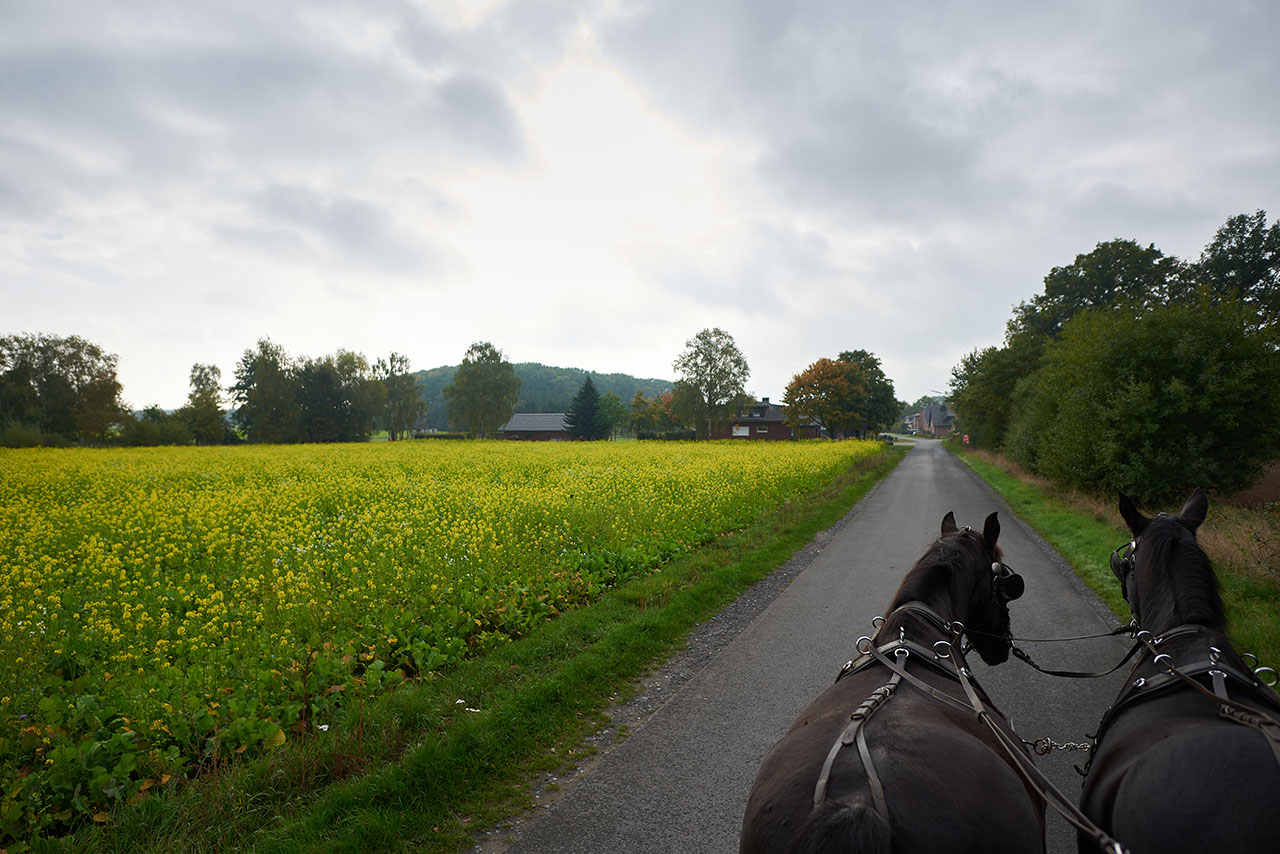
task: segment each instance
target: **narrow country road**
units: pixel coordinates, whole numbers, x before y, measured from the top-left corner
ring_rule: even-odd
[[[1097,633],[1118,625],[1046,544],[1013,518],[1001,499],[935,441],[920,441],[895,471],[847,516],[792,582],[708,660],[688,669],[687,681],[558,799],[491,839],[485,851],[505,850],[511,854],[642,854],[737,851],[739,828],[749,790],[762,757],[809,701],[830,684],[862,634],[872,634],[871,619],[883,610],[903,576],[938,533],[943,514],[954,509],[959,523],[979,527],[988,513],[999,510],[1006,561],[1026,578],[1027,593],[1011,605],[1014,635],[1048,637]],[[991,669],[973,655],[976,677],[1025,738],[1084,742],[1117,690],[1123,674],[1090,681],[1051,679],[1015,660]],[[1024,644],[1042,666],[1070,669],[1100,668],[1117,662],[1128,646],[1123,637],[1051,645]],[[1073,800],[1079,793],[1079,777],[1072,768],[1086,754],[1058,752],[1037,762]],[[1074,831],[1054,813],[1049,812],[1049,852],[1075,852]]]

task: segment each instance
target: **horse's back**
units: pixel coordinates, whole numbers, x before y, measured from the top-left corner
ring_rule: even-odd
[[[956,718],[934,702],[905,688],[868,722],[866,736],[875,770],[881,781],[891,821],[888,826],[873,806],[869,777],[854,744],[841,748],[833,765],[824,803],[814,808],[814,789],[826,756],[849,718],[806,714],[770,752],[760,767],[745,815],[740,849],[743,854],[762,852],[875,852],[891,850],[901,852],[1039,852],[1043,850],[1043,821],[1017,772],[994,752],[983,726],[972,716]]]
[[[1273,853],[1276,849],[1275,820],[1280,811],[1280,762],[1258,730],[1219,719],[1201,718],[1188,722],[1133,721],[1113,742],[1115,749],[1100,751],[1082,796],[1083,810],[1135,854],[1216,851]],[[1081,851],[1095,851],[1093,844],[1082,840]]]

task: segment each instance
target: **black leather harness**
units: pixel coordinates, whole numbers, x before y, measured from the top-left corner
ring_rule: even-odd
[[[868,637],[860,638],[856,647],[861,657],[846,664],[835,681],[878,664],[893,672],[890,680],[878,688],[851,713],[850,720],[830,749],[815,787],[814,810],[825,801],[831,770],[841,749],[850,744],[856,744],[869,783],[875,808],[887,825],[891,824],[882,784],[871,757],[865,734],[865,724],[893,695],[903,680],[929,696],[966,713],[973,714],[988,727],[1022,779],[1070,822],[1093,839],[1107,854],[1127,854],[1127,850],[1087,818],[1075,803],[1054,786],[1026,754],[1023,741],[1003,727],[971,680],[958,642],[965,631],[962,624],[946,620],[922,603],[908,603],[895,610],[890,617],[904,611],[917,613],[945,632],[951,639],[938,641],[932,649],[907,639],[900,627],[900,638],[877,647]],[[960,684],[967,699],[962,700],[936,688],[906,670],[908,660],[920,661]]]
[[[1206,628],[1199,625],[1189,624],[1176,627],[1158,637],[1151,637],[1149,632],[1138,632],[1139,640],[1161,672],[1151,676],[1131,679],[1105,713],[1094,738],[1093,756],[1108,729],[1121,714],[1137,706],[1187,686],[1219,704],[1219,716],[1227,720],[1256,729],[1266,740],[1276,759],[1280,765],[1280,722],[1259,709],[1230,696],[1229,690],[1233,685],[1238,695],[1243,694],[1280,714],[1280,697],[1255,676],[1223,660],[1209,638],[1190,651],[1189,661],[1176,662],[1166,653],[1160,651],[1161,646],[1178,639],[1206,635]],[[1134,669],[1135,674],[1145,661],[1145,655]]]

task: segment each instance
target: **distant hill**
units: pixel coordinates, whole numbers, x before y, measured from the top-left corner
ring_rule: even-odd
[[[545,366],[539,363],[517,363],[513,365],[517,376],[522,380],[520,396],[515,408],[515,412],[565,412],[589,371],[581,369]],[[414,373],[428,408],[426,415],[419,423],[427,429],[449,430],[447,403],[442,392],[443,388],[451,383],[458,366],[443,366]],[[594,385],[601,394],[614,393],[627,405],[639,389],[648,397],[670,390],[674,383],[670,380],[637,378],[629,375],[617,373],[606,374],[590,372]]]

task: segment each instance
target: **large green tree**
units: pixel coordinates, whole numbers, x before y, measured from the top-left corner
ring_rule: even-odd
[[[1259,210],[1251,215],[1241,214],[1231,218],[1219,229],[1194,266],[1194,272],[1198,281],[1208,286],[1215,295],[1236,296],[1256,313],[1259,328],[1269,330],[1274,336],[1280,328],[1280,220],[1268,226],[1266,210]]]
[[[121,387],[116,374],[117,356],[82,338],[23,334],[0,337],[0,426],[21,425],[64,440],[99,443],[107,440],[112,426],[121,422],[124,416]]]
[[[1161,304],[1185,286],[1186,265],[1174,257],[1166,256],[1153,245],[1143,247],[1134,241],[1120,239],[1098,244],[1090,253],[1077,255],[1072,264],[1053,268],[1044,278],[1044,292],[1016,307],[1009,328],[1010,335],[1029,334],[1048,339],[1056,338],[1069,320],[1079,311],[1113,306],[1119,303],[1142,306]]]
[[[710,438],[715,426],[725,424],[745,397],[745,384],[749,376],[749,368],[746,360],[730,334],[719,328],[707,328],[686,342],[685,349],[673,362],[673,367],[680,378],[676,388],[676,397],[690,425],[696,427],[705,438]],[[693,399],[682,399],[682,395],[688,395]]]
[[[794,429],[816,421],[833,440],[838,430],[851,430],[863,420],[863,414],[855,407],[866,397],[867,389],[861,372],[852,364],[822,357],[793,377],[785,390],[783,402],[787,409],[788,422]]]
[[[788,420],[794,428],[813,422],[820,424],[833,439],[838,433],[847,436],[864,435],[892,425],[898,420],[899,406],[892,384],[883,373],[879,359],[866,350],[843,351],[837,359],[821,358],[795,375],[785,391],[784,402],[788,408]]]
[[[214,364],[197,364],[192,365],[189,377],[190,390],[186,404],[177,411],[176,416],[185,423],[196,444],[203,445],[221,444],[226,441],[226,425],[224,419],[225,412],[222,406],[221,370]]]
[[[1042,345],[1020,335],[1003,348],[989,347],[966,354],[953,370],[949,388],[951,405],[958,415],[956,429],[968,435],[972,443],[979,447],[994,449],[1002,446],[1012,412],[1013,394],[1018,384],[1038,363]],[[1034,346],[1034,356],[1025,352],[1028,346]]]
[[[582,440],[599,440],[607,437],[612,426],[607,422],[601,410],[599,393],[589,374],[583,382],[565,414],[566,431],[572,437]]]
[[[627,406],[615,392],[608,392],[601,395],[600,400],[600,413],[607,427],[609,437],[613,436],[624,429],[629,423],[629,415]]]
[[[510,362],[506,361],[501,351],[488,342],[475,342],[467,351],[450,384],[443,389],[451,422],[466,429],[473,437],[495,437],[500,427],[510,419],[519,395],[521,381]]]
[[[393,351],[387,360],[378,360],[375,366],[375,375],[384,385],[386,392],[386,400],[380,420],[381,427],[387,430],[391,442],[408,435],[418,420],[426,411],[427,405],[421,394],[416,377],[409,372],[409,359]]]
[[[842,351],[836,361],[851,366],[856,370],[857,379],[852,382],[854,388],[863,388],[863,396],[854,408],[861,418],[849,425],[850,431],[864,436],[870,433],[889,428],[896,422],[899,409],[893,384],[884,374],[880,359],[867,350]]]
[[[260,339],[255,349],[246,349],[235,370],[235,383],[229,389],[232,400],[236,406],[231,418],[248,441],[255,443],[281,443],[298,441],[301,434],[299,406],[297,398],[296,367],[283,348],[266,338]]]
[[[1030,468],[1068,486],[1109,495],[1118,490],[1155,504],[1175,500],[1197,486],[1228,493],[1256,482],[1264,464],[1280,455],[1280,362],[1267,338],[1256,329],[1254,310],[1237,298],[1216,298],[1204,289],[1194,298],[1151,307],[1131,306],[1129,311],[1094,310],[1080,313],[1065,325],[1061,339],[1047,346],[1042,366],[1018,386],[1007,445],[1011,456]]]

